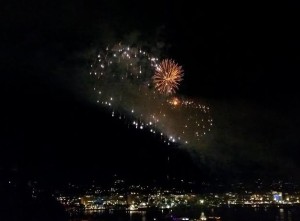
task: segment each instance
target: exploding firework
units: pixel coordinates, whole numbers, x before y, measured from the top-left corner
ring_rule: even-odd
[[[168,95],[171,94],[175,93],[175,90],[178,89],[178,84],[179,86],[180,81],[182,81],[183,73],[182,67],[177,65],[175,62],[169,59],[165,59],[157,66],[155,74],[153,77],[153,81],[155,85],[155,87],[160,93]]]
[[[173,81],[172,92],[178,86],[179,80],[182,76],[182,69],[170,60],[165,60],[159,64],[159,59],[149,54],[141,49],[125,46],[118,44],[99,53],[90,73],[94,81],[94,90],[97,95],[97,102],[110,110],[113,117],[117,117],[137,129],[143,130],[147,130],[151,133],[159,135],[163,141],[169,144],[172,143],[189,144],[194,146],[199,144],[200,138],[210,131],[213,121],[209,113],[209,107],[191,100],[184,99],[177,97],[167,97],[159,92],[151,85],[154,73],[157,73],[158,67],[165,69],[170,69],[176,72],[177,78]],[[172,69],[170,66],[175,65]]]

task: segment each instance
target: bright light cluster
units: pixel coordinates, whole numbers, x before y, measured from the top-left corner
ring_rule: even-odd
[[[137,129],[142,130],[147,130],[151,133],[159,135],[163,141],[169,144],[174,143],[187,144],[195,146],[199,144],[200,138],[210,131],[213,124],[213,120],[210,116],[209,107],[192,100],[189,100],[169,95],[174,93],[182,79],[183,72],[180,66],[171,60],[164,60],[161,62],[155,57],[138,48],[130,47],[119,44],[107,48],[98,54],[96,62],[91,66],[92,70],[90,74],[93,78],[95,83],[94,90],[97,94],[97,102],[111,110],[112,117],[116,117],[121,120],[125,120],[128,124]],[[165,89],[160,89],[157,85],[157,75],[164,73],[157,71],[162,69],[173,72],[173,76],[166,80],[172,83]]]

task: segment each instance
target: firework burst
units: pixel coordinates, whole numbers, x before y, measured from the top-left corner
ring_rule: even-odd
[[[156,69],[155,75],[153,77],[153,81],[155,85],[155,87],[160,93],[168,95],[175,93],[175,90],[178,89],[179,83],[182,81],[183,73],[182,67],[175,63],[173,60],[169,59],[164,59],[159,65]]]

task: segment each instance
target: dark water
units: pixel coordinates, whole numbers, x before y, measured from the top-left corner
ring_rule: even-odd
[[[300,221],[300,208],[298,207],[280,208],[276,207],[272,208],[227,208],[204,208],[200,210],[189,210],[167,211],[158,211],[154,212],[136,211],[132,212],[120,211],[91,211],[79,217],[70,218],[70,221],[152,221],[156,220],[157,221],[161,220],[165,221],[173,220],[169,217],[187,217],[191,219],[195,219],[200,217],[202,211],[208,219],[209,216],[217,216],[221,217],[221,221]]]

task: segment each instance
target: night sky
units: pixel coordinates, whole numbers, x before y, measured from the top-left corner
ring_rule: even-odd
[[[292,3],[280,5],[263,4],[197,3],[166,1],[74,1],[44,1],[30,2],[26,1],[7,1],[1,3],[1,42],[0,46],[1,72],[1,103],[0,172],[16,171],[26,178],[54,182],[95,180],[104,181],[115,174],[126,179],[141,181],[163,178],[167,173],[174,177],[189,179],[208,179],[215,177],[234,179],[268,177],[273,178],[299,179],[299,129],[300,125],[298,87],[300,37],[298,32],[299,4]],[[209,106],[215,123],[211,133],[203,138],[203,144],[195,149],[179,145],[167,146],[157,137],[149,133],[129,128],[126,123],[112,118],[110,112],[96,104],[92,91],[92,85],[88,76],[91,63],[100,49],[119,42],[141,45],[146,49],[159,51],[162,58],[172,58],[183,67],[185,74],[179,89],[181,95],[204,100]]]

